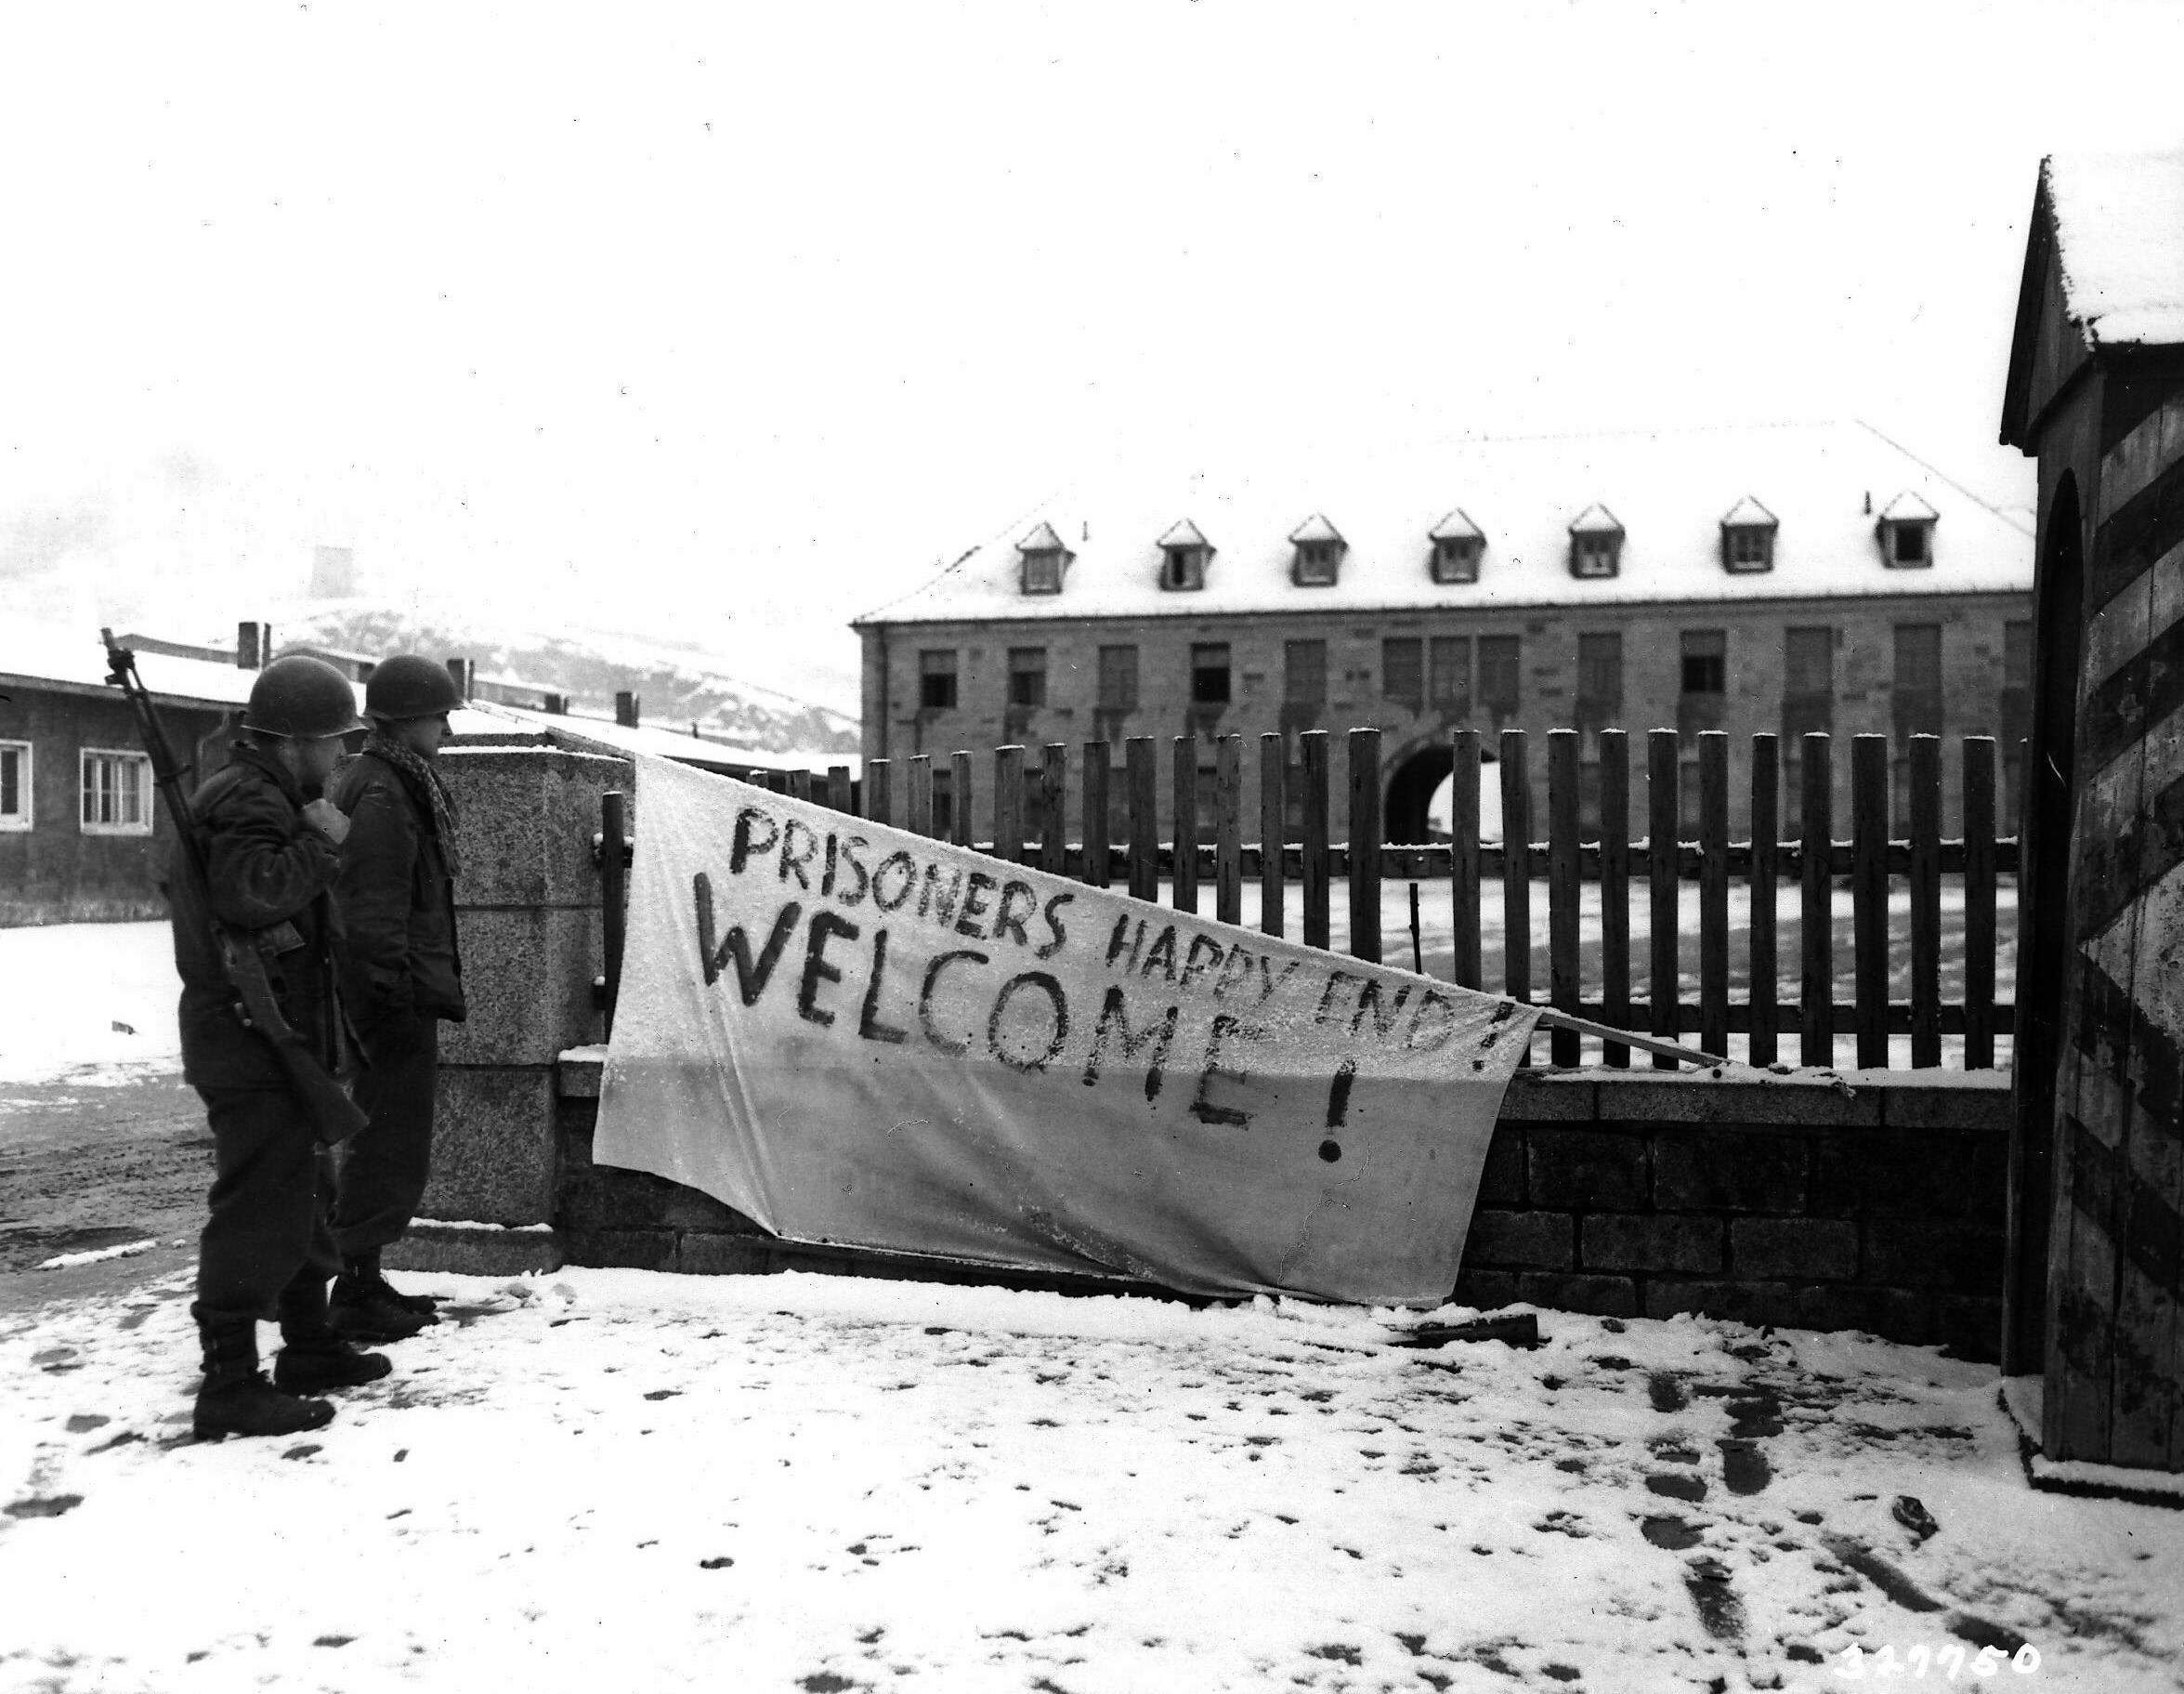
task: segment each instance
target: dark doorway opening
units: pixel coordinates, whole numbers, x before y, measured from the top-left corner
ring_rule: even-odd
[[[2034,710],[2022,786],[2018,958],[2015,1008],[2013,1115],[2009,1156],[2009,1208],[2002,1364],[2006,1373],[2034,1372],[2044,1367],[2056,1078],[2062,1044],[2065,991],[2072,976],[2066,887],[2074,803],[2073,755],[2083,626],[2084,555],[2081,504],[2074,477],[2066,471],[2055,496],[2041,542],[2034,597]]]

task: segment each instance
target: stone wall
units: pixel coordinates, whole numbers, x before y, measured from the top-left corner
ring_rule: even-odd
[[[1892,1340],[1947,1344],[1967,1358],[1994,1359],[2000,1333],[2008,1098],[2006,1076],[1862,1072],[1849,1096],[1820,1081],[1789,1084],[1579,1072],[1521,1076],[1512,1083],[1494,1137],[1455,1298],[1486,1309],[1517,1302],[1606,1315],[1664,1317],[1689,1311],[1759,1324],[1868,1331]],[[1161,1292],[1104,1279],[1008,1272],[778,1241],[721,1202],[656,1176],[594,1164],[590,1154],[600,1057],[574,1055],[562,1065],[558,1237],[569,1263],[702,1273],[814,1269],[1097,1292]]]

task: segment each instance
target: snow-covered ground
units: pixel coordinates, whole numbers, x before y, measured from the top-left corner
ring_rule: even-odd
[[[1988,1369],[1863,1338],[1541,1313],[1544,1346],[1389,1347],[1390,1315],[1268,1303],[1221,1308],[804,1276],[700,1279],[570,1270],[516,1281],[422,1279],[454,1302],[441,1326],[392,1349],[397,1374],[348,1397],[332,1426],[299,1439],[198,1445],[185,1438],[194,1367],[182,1280],[12,1320],[1,1333],[0,1684],[57,1690],[726,1688],[1018,1690],[1837,1688],[1852,1646],[1932,1681],[1971,1681],[1983,1645],[1994,1687],[2172,1689],[2184,1657],[2184,1513],[2032,1492]],[[1940,1525],[1924,1542],[1891,1515],[1912,1494]]]
[[[0,928],[0,1084],[61,1080],[92,1084],[179,1067],[177,1006],[179,986],[173,963],[169,925],[158,922]]]

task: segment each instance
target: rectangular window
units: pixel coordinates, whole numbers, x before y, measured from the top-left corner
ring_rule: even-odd
[[[118,750],[85,749],[82,754],[82,829],[90,834],[150,834],[152,828],[150,764],[143,754]]]
[[[1227,643],[1195,643],[1191,650],[1192,683],[1192,703],[1202,705],[1225,705],[1231,699],[1230,650]]]
[[[1620,632],[1580,634],[1578,640],[1576,727],[1581,731],[1617,727],[1623,706],[1623,645]]]
[[[927,711],[953,710],[958,703],[957,653],[954,650],[922,650],[920,655],[920,709]]]
[[[1415,713],[1422,709],[1424,702],[1424,657],[1422,641],[1418,637],[1384,637],[1382,644],[1382,692],[1388,700],[1404,705]]]
[[[1682,631],[1681,644],[1678,731],[1686,736],[1720,729],[1725,706],[1726,665],[1726,633],[1720,630]]]
[[[1498,727],[1517,716],[1521,705],[1520,637],[1513,636],[1483,636],[1477,640],[1476,682],[1479,703]]]
[[[1323,639],[1288,640],[1284,647],[1285,665],[1284,700],[1288,704],[1318,706],[1327,699],[1327,644]]]
[[[1895,625],[1892,711],[1896,742],[1900,750],[1913,734],[1941,735],[1943,725],[1943,695],[1942,684],[1942,626],[1936,623]]]
[[[1431,696],[1434,707],[1457,717],[1469,715],[1471,692],[1471,660],[1470,640],[1461,637],[1433,637],[1429,647]]]
[[[1801,758],[1801,737],[1808,733],[1832,733],[1835,695],[1834,679],[1835,629],[1824,626],[1789,626],[1785,631],[1784,693],[1780,732],[1783,758],[1794,763]]]
[[[1922,520],[1899,520],[1892,524],[1891,563],[1901,566],[1927,565],[1930,559],[1929,540],[1929,525]]]
[[[1105,645],[1099,649],[1098,706],[1102,711],[1119,712],[1134,711],[1138,704],[1138,648],[1134,645]]]
[[[0,830],[26,830],[33,824],[32,788],[32,748],[30,742],[0,742]]]
[[[1046,704],[1047,650],[1043,648],[1011,648],[1009,651],[1008,704],[1018,707],[1042,707]]]

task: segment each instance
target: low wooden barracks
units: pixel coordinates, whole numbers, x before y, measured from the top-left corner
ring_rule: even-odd
[[[1745,794],[1753,732],[1779,733],[1793,828],[1799,736],[1812,730],[1890,735],[1901,772],[1909,736],[1941,734],[1952,763],[1961,736],[1999,735],[2012,808],[2032,693],[2030,519],[1989,506],[1870,427],[1845,424],[1459,441],[1294,479],[1267,473],[1128,479],[1061,493],[1022,513],[919,588],[857,621],[863,645],[863,756],[936,755],[936,827],[948,821],[947,755],[1012,744],[1104,742],[1118,769],[1128,737],[1197,737],[1201,788],[1210,794],[1218,736],[1284,733],[1293,771],[1299,730],[1332,729],[1331,828],[1348,832],[1344,729],[1381,729],[1383,839],[1427,840],[1429,801],[1450,768],[1452,729],[1583,730],[1584,776],[1597,781],[1595,730],[1676,728],[1693,762],[1700,730],[1730,732],[1733,794]],[[1257,748],[1245,757],[1245,816],[1257,816]],[[1535,816],[1545,816],[1545,759],[1534,759]],[[972,830],[983,840],[990,800],[974,797]],[[1953,829],[1959,786],[1945,782]]]

